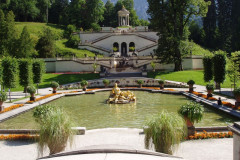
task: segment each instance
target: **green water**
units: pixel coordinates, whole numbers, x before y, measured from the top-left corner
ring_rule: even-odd
[[[181,105],[189,101],[186,97],[178,95],[163,94],[157,93],[151,93],[138,91],[134,91],[137,98],[136,104],[112,105],[106,104],[105,101],[109,96],[109,92],[105,92],[97,93],[93,95],[85,95],[69,97],[65,97],[49,103],[64,108],[65,112],[74,120],[76,126],[88,127],[86,129],[109,128],[119,128],[123,127],[134,128],[142,128],[148,117],[152,115],[160,112],[163,110],[170,112],[177,112]],[[203,119],[200,123],[194,124],[197,126],[225,126],[232,123],[237,120],[232,118],[229,116],[220,112],[205,107],[205,110]],[[29,111],[16,117],[6,121],[0,124],[0,128],[13,129],[33,129],[39,127],[32,117],[33,111]]]

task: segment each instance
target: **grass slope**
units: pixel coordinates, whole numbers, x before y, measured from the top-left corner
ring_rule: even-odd
[[[204,86],[208,83],[204,82],[203,77],[204,75],[203,70],[189,70],[191,71],[187,71],[171,72],[150,72],[148,73],[148,77],[159,79],[168,80],[183,82],[187,82],[192,79],[193,80],[194,80],[196,84],[200,85],[204,85]],[[225,81],[221,86],[223,88],[231,88],[232,81],[231,83],[230,80],[228,76],[226,76],[226,80]]]
[[[56,41],[56,45],[57,53],[60,53],[65,55],[65,57],[69,57],[69,55],[75,54],[76,56],[76,57],[80,58],[84,57],[84,54],[86,54],[90,57],[94,57],[95,55],[93,52],[86,50],[75,49],[66,47],[64,43],[68,40],[64,39],[63,38],[63,34],[64,30],[63,27],[53,24],[40,23],[34,22],[16,22],[16,25],[17,33],[19,33],[19,37],[25,25],[26,26],[27,26],[29,32],[35,43],[36,44],[39,38],[43,31],[44,26],[45,27],[49,27],[53,32],[55,36]]]
[[[82,80],[87,80],[98,79],[100,77],[99,74],[90,73],[88,74],[54,74],[48,73],[50,74],[44,74],[43,76],[43,80],[41,84],[40,83],[39,88],[45,88],[50,87],[50,83],[53,81],[55,81],[59,83],[61,85],[76,82],[80,82]],[[19,86],[16,88],[10,89],[13,91],[23,91],[23,87]]]

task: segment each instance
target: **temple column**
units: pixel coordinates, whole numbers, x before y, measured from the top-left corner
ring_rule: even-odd
[[[128,17],[128,27],[130,25],[129,22],[129,14]]]

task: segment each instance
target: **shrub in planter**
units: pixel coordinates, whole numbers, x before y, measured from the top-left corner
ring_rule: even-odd
[[[53,81],[51,82],[51,86],[53,89],[53,93],[56,93],[56,89],[60,86],[59,85],[57,82]]]
[[[158,82],[160,86],[160,89],[164,89],[164,85],[165,81],[163,80],[159,80]]]
[[[204,109],[202,105],[198,103],[194,102],[190,102],[186,104],[181,106],[181,107],[178,112],[179,114],[183,116],[186,122],[188,129],[188,133],[189,137],[190,135],[194,135],[195,131],[194,123],[197,122],[201,121],[201,120],[203,116]]]
[[[146,129],[144,129],[145,137],[145,148],[149,148],[154,144],[155,151],[168,154],[173,154],[173,152],[175,148],[184,138],[186,134],[186,125],[183,119],[178,115],[174,113],[171,113],[163,112],[161,113],[156,115],[147,121],[146,125]]]
[[[105,85],[105,89],[110,83],[111,82],[107,79],[104,79],[103,82],[103,84]]]
[[[30,100],[30,101],[34,101],[35,99],[34,94],[35,96],[36,90],[37,89],[33,86],[28,86],[27,88],[27,92],[31,95]]]
[[[86,91],[87,88],[86,88],[88,84],[88,81],[84,80],[83,79],[80,83],[83,89],[83,91]]]
[[[2,91],[0,93],[0,111],[3,111],[4,109],[3,105],[2,107],[3,102],[7,100],[7,93]]]
[[[207,98],[212,97],[212,93],[214,90],[214,84],[213,84],[210,83],[206,85],[207,93],[208,91],[207,97],[209,97]]]
[[[137,80],[137,84],[139,84],[139,87],[142,88],[143,82],[143,80]]]
[[[195,83],[195,81],[191,80],[190,79],[187,83],[189,86],[189,92],[193,92],[193,86]]]

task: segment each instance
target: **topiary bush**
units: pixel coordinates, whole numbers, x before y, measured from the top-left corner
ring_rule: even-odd
[[[195,81],[191,80],[190,80],[186,83],[189,85],[194,85],[195,83]]]
[[[36,59],[38,60],[34,60],[32,66],[33,64],[32,68],[33,76],[33,82],[36,84],[38,84],[42,82],[42,77],[43,75],[46,71],[45,62],[42,60]]]
[[[209,84],[206,85],[206,89],[209,90],[215,91],[214,90],[214,84],[209,83]]]
[[[163,80],[159,80],[158,82],[160,85],[165,83],[165,81]]]
[[[142,84],[144,83],[143,80],[137,80],[137,84],[141,85]]]
[[[52,81],[50,85],[51,85],[52,88],[58,88],[59,86],[59,84],[57,82],[53,81]]]
[[[26,91],[28,84],[29,86],[32,82],[32,61],[29,59],[19,59],[18,62],[19,68],[18,66],[19,70],[19,83],[23,88],[24,86],[24,90],[25,94],[27,91]]]
[[[226,74],[226,53],[222,51],[217,51],[214,56],[213,58],[214,70],[214,81],[217,83],[216,86],[217,89],[220,89],[220,84],[224,82]]]
[[[36,88],[33,86],[28,86],[27,88],[27,92],[31,94],[31,95],[36,93]]]
[[[88,85],[88,81],[84,80],[83,80],[80,82],[81,86],[87,86]]]
[[[211,81],[213,78],[213,67],[212,56],[205,56],[203,59],[204,73],[204,81],[207,82]]]

